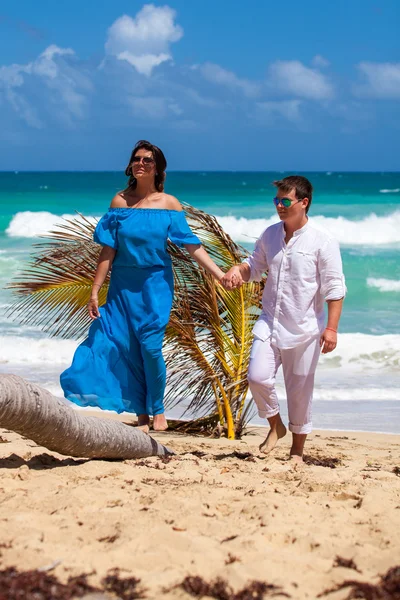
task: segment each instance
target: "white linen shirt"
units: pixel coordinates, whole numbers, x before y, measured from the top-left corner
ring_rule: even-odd
[[[265,340],[271,337],[271,343],[281,349],[296,347],[321,334],[325,328],[324,301],[341,299],[346,295],[346,289],[342,266],[339,244],[329,233],[317,228],[309,221],[295,233],[286,245],[284,223],[280,222],[267,228],[256,242],[254,251],[244,262],[250,266],[250,281],[260,281],[264,272],[269,271],[262,299],[262,312],[253,330],[256,337]]]

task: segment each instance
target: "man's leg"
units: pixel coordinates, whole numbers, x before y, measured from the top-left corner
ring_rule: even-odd
[[[287,349],[281,351],[284,376],[287,395],[289,422],[289,429],[293,435],[293,440],[290,455],[296,461],[302,461],[302,457],[305,443],[307,436],[312,430],[312,403],[315,373],[320,353],[319,337],[305,344],[292,349]]]
[[[280,352],[270,344],[270,338],[264,341],[259,338],[255,337],[251,350],[248,374],[248,380],[250,389],[254,400],[258,408],[258,413],[261,418],[267,418],[270,426],[270,431],[266,439],[260,446],[260,450],[265,453],[269,453],[275,446],[278,440],[286,434],[286,429],[281,419],[279,412],[279,404],[275,388],[275,383],[276,373],[281,363]]]

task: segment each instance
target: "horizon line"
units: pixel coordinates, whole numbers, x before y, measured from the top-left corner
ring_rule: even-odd
[[[304,173],[327,174],[340,174],[344,173],[361,174],[400,174],[400,170],[396,171],[390,170],[343,170],[312,170],[302,169],[298,170],[294,169],[286,170],[251,170],[221,169],[212,170],[200,169],[196,170],[188,169],[175,169],[166,171],[168,173],[211,173],[215,174],[220,173],[266,173]],[[4,170],[0,169],[0,174],[20,174],[43,173],[101,173],[122,173],[125,177],[124,170],[108,170],[110,169],[99,170],[63,169],[64,170],[55,169],[22,170],[18,169]]]

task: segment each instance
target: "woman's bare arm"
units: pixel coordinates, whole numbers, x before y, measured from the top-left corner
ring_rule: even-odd
[[[104,246],[101,251],[99,257],[92,287],[91,296],[88,305],[89,316],[94,319],[100,316],[98,308],[98,293],[104,282],[115,258],[116,250],[108,246]]]

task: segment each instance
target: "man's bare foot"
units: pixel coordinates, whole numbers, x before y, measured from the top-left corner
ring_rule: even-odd
[[[271,427],[267,437],[263,443],[259,447],[260,451],[266,454],[270,453],[275,447],[277,443],[277,441],[285,436],[287,431],[286,428],[280,419],[279,419],[274,427]]]
[[[149,415],[144,414],[142,415],[138,415],[138,423],[137,428],[144,432],[144,433],[148,434],[150,429],[149,424],[150,426],[150,420]]]
[[[294,464],[305,464],[303,460],[302,456],[294,454],[290,454],[289,460]]]
[[[303,460],[302,456],[301,456],[297,454],[290,454],[289,459],[290,466],[294,471],[298,471],[301,470],[306,467],[306,463]]]
[[[156,431],[164,431],[168,428],[168,424],[164,414],[158,414],[153,416],[153,430]]]

